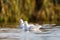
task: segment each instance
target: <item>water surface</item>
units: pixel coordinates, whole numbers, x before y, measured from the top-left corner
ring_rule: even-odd
[[[8,28],[1,28],[0,31],[0,40],[60,40],[60,28],[55,28],[54,31],[49,32],[51,33],[44,33],[46,34],[42,33],[36,34],[37,33],[31,32],[26,32],[22,30],[13,28],[14,29]]]

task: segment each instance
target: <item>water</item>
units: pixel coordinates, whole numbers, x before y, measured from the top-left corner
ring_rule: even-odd
[[[20,40],[17,38],[9,38],[7,39],[0,39],[1,40]]]
[[[25,32],[21,30],[17,29],[12,29],[8,28],[10,29],[6,28],[4,29],[0,29],[0,40],[60,40],[60,28],[56,28],[52,31],[49,33],[41,33],[37,34],[34,32]]]

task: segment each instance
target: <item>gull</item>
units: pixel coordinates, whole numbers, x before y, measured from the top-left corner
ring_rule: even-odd
[[[20,19],[20,29],[23,29],[24,25],[24,23],[22,19]]]
[[[43,27],[40,25],[28,24],[28,22],[26,20],[24,23],[24,30],[27,31],[34,31],[39,30],[40,32],[39,28]]]

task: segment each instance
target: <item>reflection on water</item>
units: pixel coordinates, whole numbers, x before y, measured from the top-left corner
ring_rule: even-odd
[[[60,40],[60,36],[42,36],[38,37],[32,38],[27,38],[23,39],[25,38],[21,39],[17,38],[13,38],[1,39],[0,40]]]
[[[20,40],[16,38],[9,38],[7,39],[0,39],[1,40]]]
[[[55,28],[55,30],[53,31],[51,30],[52,31],[51,33],[42,34],[41,32],[40,34],[37,34],[33,32],[24,32],[24,31],[19,31],[19,29],[10,29],[8,31],[10,30],[10,33],[5,33],[1,31],[2,29],[0,29],[0,37],[4,36],[3,33],[6,35],[8,35],[8,37],[7,38],[0,38],[0,40],[60,40],[60,28]],[[6,30],[6,29],[3,29]],[[2,34],[2,36],[1,35]],[[17,32],[18,31],[18,32]],[[2,32],[2,33],[1,32]]]
[[[22,40],[59,40],[60,40],[60,37],[59,36],[55,37],[46,36],[42,36],[38,38],[27,39],[29,38],[25,39]],[[16,38],[11,38],[7,39],[0,39],[1,40],[20,40],[22,39]]]

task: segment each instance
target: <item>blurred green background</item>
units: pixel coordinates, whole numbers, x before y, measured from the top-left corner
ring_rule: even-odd
[[[22,17],[23,20],[27,20],[29,23],[33,23],[44,24],[55,24],[60,25],[60,0],[0,0],[0,27],[6,27],[4,28],[8,27],[12,28],[16,27],[20,27],[17,25],[21,24],[19,22]]]

